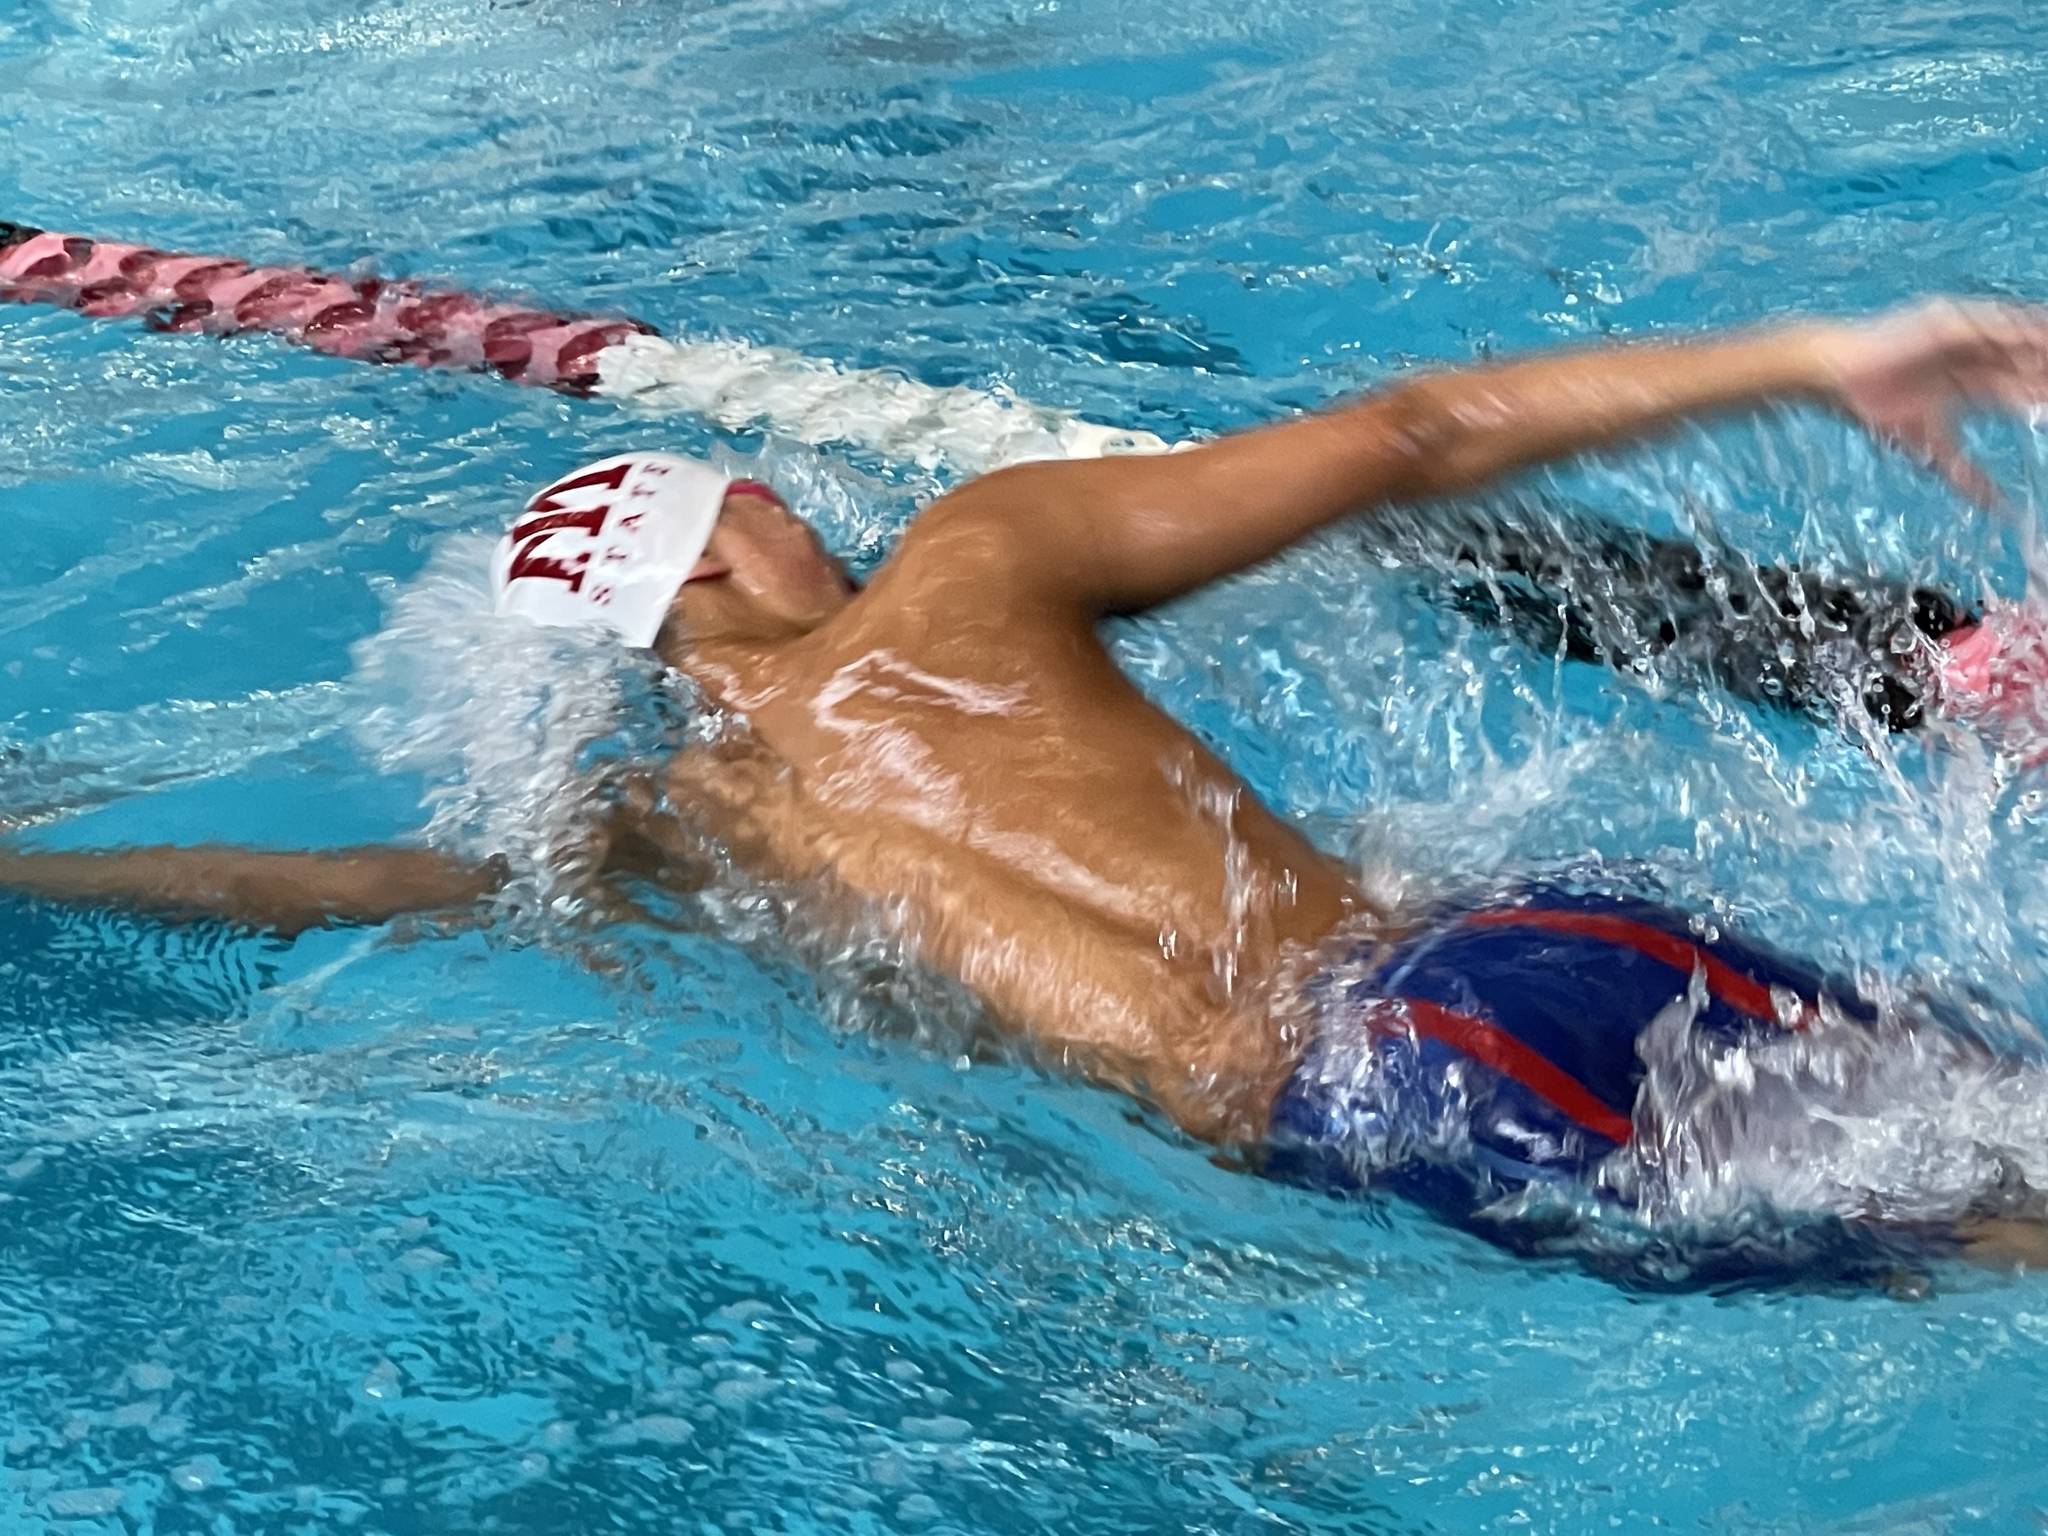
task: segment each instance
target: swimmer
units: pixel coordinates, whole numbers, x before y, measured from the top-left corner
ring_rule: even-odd
[[[1864,1004],[1811,969],[1749,941],[1703,937],[1685,914],[1651,904],[1534,891],[1478,908],[1409,912],[1305,838],[1123,675],[1098,636],[1103,618],[1148,609],[1266,560],[1336,520],[1472,493],[1526,467],[1647,437],[1685,421],[1792,401],[1831,407],[1983,501],[1992,493],[1954,435],[1962,411],[2017,412],[2048,398],[2048,310],[1943,301],[1862,324],[1814,323],[1686,342],[1601,347],[1412,378],[1354,403],[1164,456],[1018,465],[969,482],[927,507],[864,589],[771,487],[660,454],[625,455],[568,475],[533,498],[497,550],[499,609],[648,648],[748,728],[667,764],[659,790],[617,809],[598,881],[635,882],[692,865],[707,834],[746,869],[820,893],[897,927],[921,964],[964,983],[994,1022],[1051,1062],[1155,1106],[1192,1137],[1238,1150],[1279,1175],[1343,1184],[1366,1166],[1473,1208],[1536,1182],[1584,1182],[1638,1131],[1642,1033],[1689,999],[1704,1028],[1760,1036],[1861,1014]],[[215,847],[0,853],[0,885],[40,898],[220,919],[278,933],[472,907],[501,883],[500,871],[418,848],[272,852]],[[1448,1112],[1467,1120],[1456,1165],[1387,1129]]]

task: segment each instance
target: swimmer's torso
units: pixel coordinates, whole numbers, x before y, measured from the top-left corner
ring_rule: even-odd
[[[1255,1136],[1301,1050],[1274,1021],[1268,993],[1362,900],[1337,865],[1267,811],[1225,768],[1131,686],[1085,624],[1010,612],[999,596],[934,582],[921,591],[890,571],[839,619],[803,644],[764,655],[708,646],[691,663],[709,693],[747,719],[741,739],[686,755],[672,769],[671,800],[760,874],[833,884],[858,895],[909,941],[922,962],[965,982],[1001,1020],[1056,1044],[1072,1065],[1145,1092],[1191,1131],[1224,1139]]]

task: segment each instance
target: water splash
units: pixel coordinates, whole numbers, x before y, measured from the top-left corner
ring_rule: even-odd
[[[522,895],[538,895],[544,904],[571,897],[602,808],[597,783],[586,770],[592,747],[616,731],[629,692],[618,648],[605,640],[495,616],[488,578],[492,536],[456,535],[439,546],[420,577],[392,594],[385,629],[356,645],[353,687],[366,702],[352,724],[358,740],[385,772],[423,774],[427,840],[476,857],[505,857],[517,873]]]
[[[1507,1247],[1571,1259],[1634,1284],[1685,1285],[1711,1281],[1874,1277],[1954,1251],[1988,1228],[2010,1223],[2038,1243],[2048,1217],[2048,1063],[2038,1031],[1982,998],[1937,1000],[1912,987],[1890,988],[1871,1018],[1853,1017],[1824,997],[1816,1014],[1786,993],[1784,1029],[1732,1038],[1702,1022],[1709,995],[1701,972],[1648,1022],[1637,1042],[1641,1080],[1628,1143],[1597,1158],[1577,1130],[1565,1130],[1552,1153],[1561,1165],[1589,1162],[1584,1178],[1528,1181],[1476,1146],[1470,1127],[1492,1117],[1490,1073],[1458,1060],[1432,1088],[1414,1082],[1412,1057],[1371,1045],[1378,1032],[1406,1030],[1398,1001],[1368,1010],[1353,1002],[1325,1017],[1303,1073],[1341,1133],[1333,1147],[1353,1184],[1411,1194]],[[1369,930],[1317,984],[1321,996],[1347,999],[1375,975],[1379,951]],[[1646,884],[1605,871],[1604,888],[1640,896]]]
[[[1654,1020],[1638,1044],[1646,1076],[1635,1116],[1636,1138],[1601,1171],[1600,1186],[1632,1201],[1648,1222],[1711,1228],[1760,1205],[1793,1219],[1827,1217],[1885,1227],[1955,1228],[1970,1217],[2043,1215],[2048,1182],[2048,1084],[2035,1031],[1980,1002],[1972,1014],[1897,990],[1870,1023],[1825,1006],[1813,1029],[1739,1042],[1720,1041],[1694,1026],[1705,995],[1700,982]]]
[[[1448,664],[1402,681],[1418,693],[1409,713],[1444,732],[1407,737],[1407,751],[1434,774],[1414,790],[1382,784],[1350,821],[1357,861],[1389,873],[1384,889],[1420,913],[1448,886],[1467,900],[1508,893],[1535,868],[1593,892],[1662,898],[1739,932],[1790,932],[1881,1005],[1876,1025],[1838,1019],[1807,1035],[1729,1043],[1693,1026],[1700,998],[1680,995],[1644,1034],[1636,1138],[1580,1189],[1536,1186],[1489,1201],[1472,1222],[1511,1246],[1566,1255],[1636,1282],[1687,1283],[1727,1277],[1883,1270],[1988,1221],[2040,1221],[2048,1166],[2048,1078],[2026,1004],[2038,993],[2041,948],[2012,883],[2020,851],[2000,827],[2032,815],[2012,732],[1987,739],[1955,721],[1933,721],[1911,736],[1888,734],[1864,706],[1860,656],[1844,655],[1846,687],[1815,687],[1804,702],[1809,724],[1729,700],[1690,654],[1646,646],[1634,666],[1572,661],[1560,632],[1503,634],[1501,609],[1474,609],[1449,583],[1510,583],[1527,575],[1478,541],[1410,524],[1363,535],[1384,583],[1426,596],[1451,620]],[[1368,1115],[1352,1127],[1358,1175],[1399,1188],[1414,1167],[1472,1168],[1462,1083],[1427,1123]],[[1573,560],[1580,592],[1605,600],[1610,572],[1587,553],[1583,514],[1536,499],[1512,510]],[[1331,1088],[1371,1106],[1394,1092],[1368,1053],[1330,1058]],[[1608,613],[1611,635],[1641,634],[1660,614],[1629,594]],[[1693,719],[1684,774],[1657,772],[1676,715]],[[1456,511],[1466,532],[1500,527],[1492,509]],[[1345,560],[1345,547],[1324,545],[1302,557],[1313,565]],[[1626,478],[1656,478],[1631,458]]]

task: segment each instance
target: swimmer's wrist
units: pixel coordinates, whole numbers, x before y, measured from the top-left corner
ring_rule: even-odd
[[[1834,323],[1808,321],[1796,323],[1773,336],[1783,360],[1785,373],[1784,392],[1789,398],[1803,398],[1819,404],[1837,406],[1843,400],[1843,372],[1840,364],[1841,344],[1849,328]]]

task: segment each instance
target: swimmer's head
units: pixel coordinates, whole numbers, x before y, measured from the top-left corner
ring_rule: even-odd
[[[664,454],[634,453],[597,462],[562,478],[534,496],[497,547],[492,570],[497,610],[545,625],[603,631],[639,648],[680,636],[745,635],[767,638],[813,628],[850,599],[851,583],[814,534],[769,487],[754,480],[733,481],[701,462]]]
[[[657,647],[668,655],[672,643],[723,635],[772,638],[812,630],[842,608],[857,590],[844,566],[827,551],[813,529],[768,484],[742,478],[727,485],[719,517],[701,559],[675,597]]]

